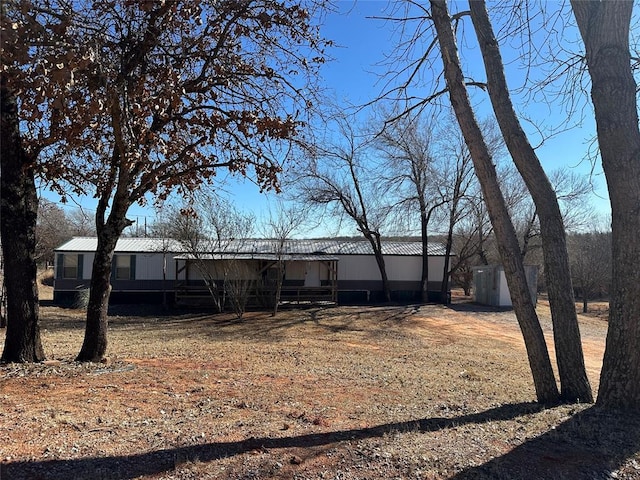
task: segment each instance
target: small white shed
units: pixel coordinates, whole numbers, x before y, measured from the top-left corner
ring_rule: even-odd
[[[477,303],[491,306],[504,307],[511,307],[512,303],[508,287],[504,270],[501,265],[487,265],[473,267],[474,296]],[[536,305],[537,297],[537,286],[538,266],[534,265],[525,265],[525,272],[530,293],[533,304]]]

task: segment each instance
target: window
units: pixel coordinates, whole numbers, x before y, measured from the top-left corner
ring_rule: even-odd
[[[74,279],[78,278],[78,255],[63,255],[63,278],[70,279]]]
[[[68,279],[82,279],[83,269],[83,254],[58,254],[57,271],[57,278]]]
[[[116,255],[114,261],[114,279],[119,280],[133,280],[135,277],[135,255]]]

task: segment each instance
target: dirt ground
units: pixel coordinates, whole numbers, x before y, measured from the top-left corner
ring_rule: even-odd
[[[78,364],[72,361],[83,340],[84,312],[50,306],[42,306],[42,337],[48,360],[41,365],[0,365],[0,480],[19,479],[298,479],[561,479],[640,478],[640,418],[602,413],[589,405],[567,405],[544,408],[536,403],[522,340],[512,311],[479,307],[456,295],[451,306],[438,305],[316,308],[283,311],[276,317],[251,311],[240,321],[230,315],[117,307],[111,310],[108,361],[100,364]],[[606,334],[606,304],[596,304],[593,313],[579,316],[589,378],[596,390]],[[552,344],[548,304],[542,299],[537,312]]]

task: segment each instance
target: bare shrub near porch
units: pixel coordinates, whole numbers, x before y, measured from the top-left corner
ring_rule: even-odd
[[[200,277],[211,297],[218,313],[222,313],[228,300],[232,302],[234,312],[238,313],[235,306],[236,303],[242,304],[242,314],[249,294],[249,285],[240,288],[234,285],[238,279],[243,279],[242,275],[238,276],[242,269],[247,267],[235,257],[243,241],[252,235],[255,218],[251,215],[240,211],[228,202],[220,198],[214,193],[206,191],[198,191],[191,199],[180,206],[170,206],[165,209],[165,215],[154,225],[154,229],[178,241],[199,273]],[[226,297],[230,294],[231,298]]]
[[[255,280],[251,278],[251,271],[247,264],[237,260],[228,262],[228,268],[225,276],[224,285],[224,291],[231,307],[238,319],[242,319],[251,293],[255,291],[256,285]]]

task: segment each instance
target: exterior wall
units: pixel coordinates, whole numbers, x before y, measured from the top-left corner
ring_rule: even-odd
[[[177,280],[186,280],[188,275],[188,283],[202,283],[202,276],[192,263],[188,269],[183,269],[186,261],[173,259],[174,254],[125,252],[121,255],[135,255],[135,278],[131,280],[112,280],[112,299],[125,298],[127,293],[154,294],[160,298],[163,291],[175,292],[176,266],[179,271]],[[339,260],[337,264],[338,290],[342,290],[341,298],[345,303],[369,301],[382,301],[382,288],[380,274],[373,255],[336,255]],[[393,300],[400,301],[418,300],[419,283],[421,274],[421,256],[388,255],[385,259]],[[286,264],[285,285],[311,286],[325,285],[331,276],[327,262],[321,261],[293,261]],[[54,301],[60,303],[60,299],[75,297],[80,291],[89,287],[94,256],[94,252],[66,252],[70,255],[83,255],[82,270],[82,279],[66,279],[54,277]],[[429,257],[429,290],[439,293],[444,257]],[[255,278],[262,262],[251,260],[250,266]],[[163,266],[166,260],[166,281],[163,281]],[[58,256],[56,256],[56,274],[58,270]],[[57,252],[64,256],[65,252]]]
[[[338,302],[343,304],[354,303],[382,302],[384,300],[381,277],[374,256],[357,255],[339,256],[338,269]],[[384,256],[391,295],[393,301],[420,301],[420,281],[422,273],[422,260],[420,256]],[[444,265],[444,257],[435,257],[429,257],[428,288],[430,292],[429,301],[440,301],[440,290]]]
[[[512,306],[512,303],[509,290],[507,283],[506,276],[504,270],[500,269],[498,275],[498,289],[497,293],[498,297],[498,306]]]
[[[162,254],[153,253],[153,254],[138,253],[136,256],[136,280],[157,280],[163,278],[163,266],[166,262],[166,278],[170,280],[175,279],[175,262],[172,255],[167,253],[164,259]]]
[[[204,265],[205,273],[215,280],[224,280],[226,271],[228,279],[232,279],[253,280],[257,279],[257,261],[245,261],[219,260],[214,262],[208,262]],[[188,281],[194,280],[199,281],[205,280],[200,269],[202,267],[191,262],[188,268]],[[187,274],[185,269],[185,275]]]
[[[285,263],[285,281],[303,284],[308,275],[312,274],[319,277],[320,281],[329,279],[328,268],[324,262],[314,261],[291,261]],[[250,274],[250,279],[257,279],[257,272],[260,270],[259,261],[251,260],[245,261],[245,265],[241,267],[245,272]],[[208,271],[215,279],[222,279],[223,275],[223,268],[222,261],[215,261],[208,265]],[[192,263],[189,268],[189,280],[202,281],[203,278],[198,268]],[[238,271],[238,267],[231,267],[227,266],[231,272]]]
[[[374,256],[356,255],[349,256],[339,256],[338,269],[338,279],[346,281],[369,281],[373,279],[377,281],[381,281],[380,273],[376,262]],[[385,256],[384,259],[389,281],[397,281],[404,282],[408,281],[419,282],[422,274],[422,259],[418,256]],[[444,257],[429,257],[429,271],[428,278],[429,282],[441,282],[444,265]]]
[[[135,280],[162,280],[163,276],[163,267],[164,261],[162,253],[126,253],[121,255],[136,255],[136,267]],[[83,256],[82,279],[90,280],[92,272],[92,266],[95,254],[92,252],[78,252]],[[175,279],[175,262],[172,257],[172,254],[167,254],[166,259],[167,279]],[[56,254],[55,265],[55,278],[59,280],[57,273],[59,267],[58,262],[58,257]],[[76,252],[70,253],[59,252],[62,254],[79,255]]]
[[[112,279],[112,287],[113,291],[122,290],[136,290],[141,291],[162,289],[163,279],[163,267],[165,260],[162,253],[145,254],[145,253],[127,253],[121,255],[135,255],[135,280],[116,280]],[[59,256],[57,254],[55,261],[54,290],[77,290],[83,288],[88,288],[91,277],[93,260],[95,256],[93,252],[67,253],[62,252],[61,255],[76,255],[81,254],[83,257],[81,279],[58,278],[58,269],[62,267],[58,263]],[[166,254],[166,279],[173,290],[173,282],[175,279],[175,261],[171,258],[171,254]]]
[[[329,269],[325,261],[294,261],[286,262],[285,271],[285,284],[292,284],[311,287],[319,287],[329,279]]]
[[[474,296],[477,303],[491,306],[502,307],[511,307],[512,303],[505,274],[503,268],[499,265],[489,265],[487,266],[479,266],[473,268],[474,283]],[[526,265],[525,272],[532,300],[535,306],[537,300],[537,280],[538,266]]]
[[[285,268],[285,281],[304,281],[307,269],[306,262],[293,261],[295,262],[287,262]]]
[[[378,267],[373,256],[357,255],[338,255],[338,272],[337,276],[339,280],[349,281],[360,280],[375,280],[380,281],[381,279]]]
[[[422,259],[418,257],[385,256],[384,258],[387,275],[390,281],[413,281],[420,280],[422,272]]]
[[[444,255],[439,257],[429,257],[428,264],[429,268],[428,277],[428,283],[437,282],[436,290],[440,290],[440,285],[442,281],[443,277],[444,263]]]

